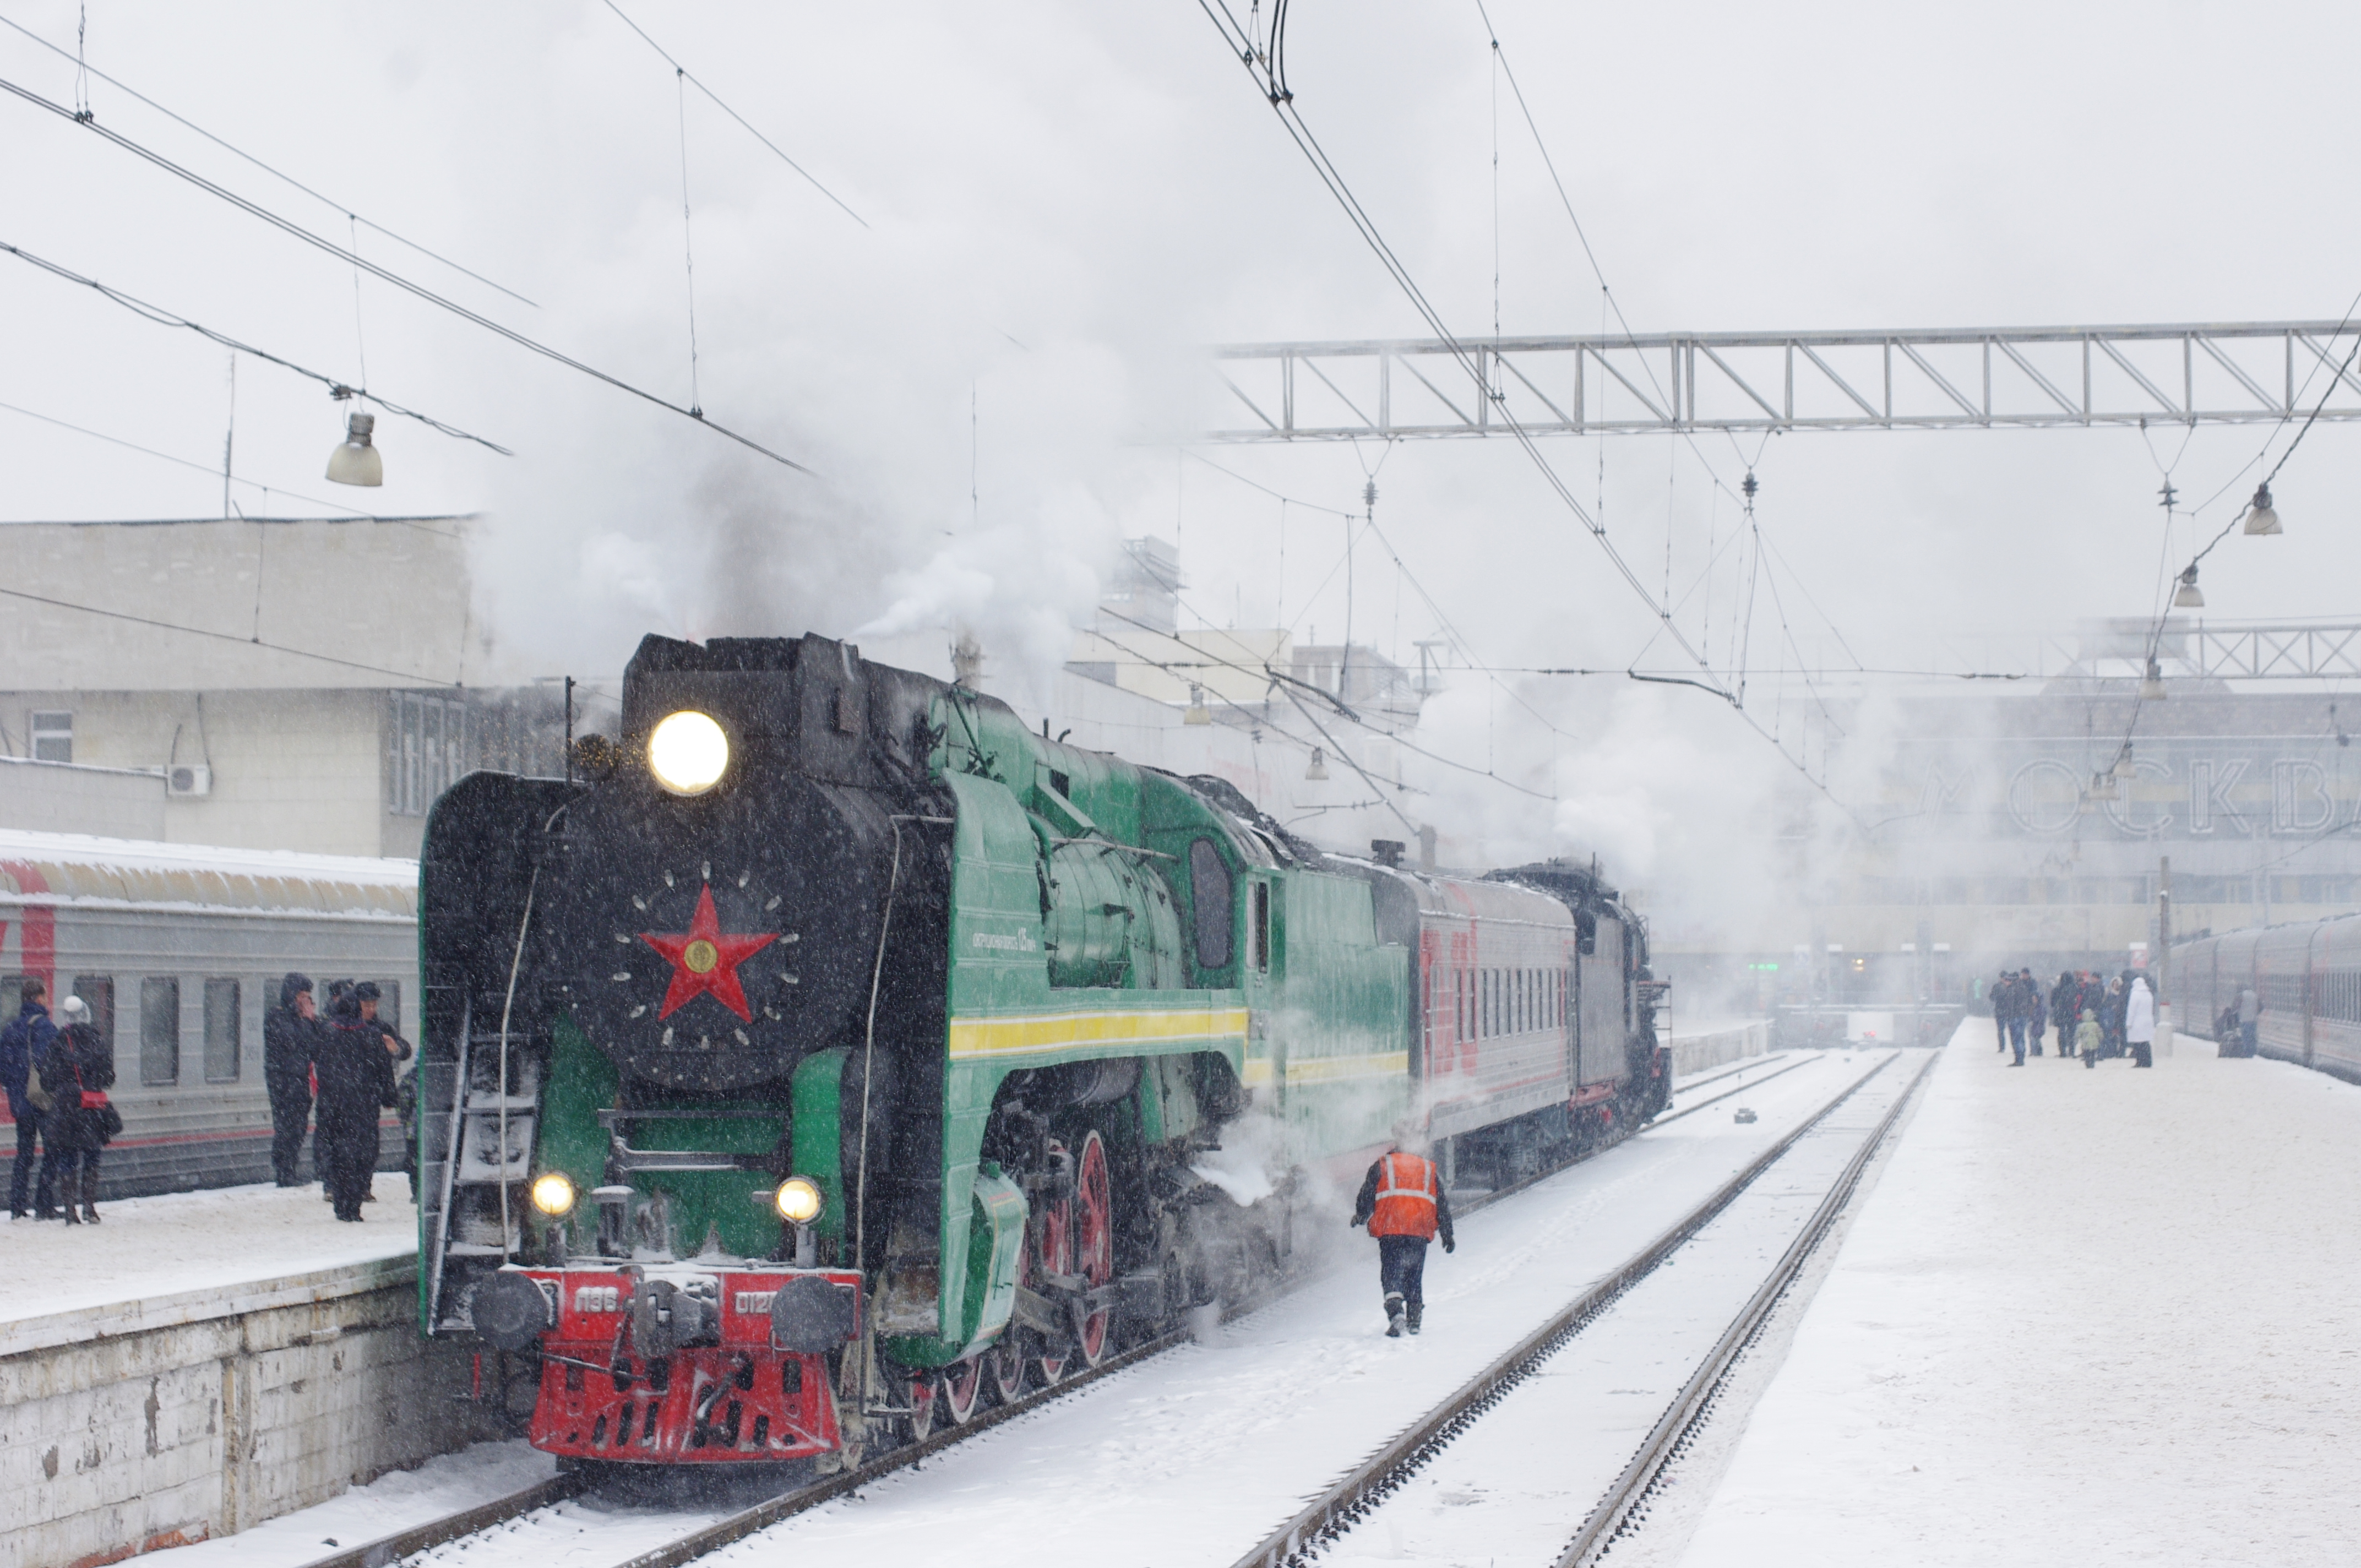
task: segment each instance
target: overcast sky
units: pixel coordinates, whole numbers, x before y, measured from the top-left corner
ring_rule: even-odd
[[[310,382],[247,357],[236,370],[236,472],[246,479],[388,513],[482,512],[485,613],[511,674],[613,670],[640,631],[979,631],[1005,669],[1049,666],[1122,536],[1178,536],[1196,617],[1342,634],[1341,520],[1290,510],[1271,500],[1180,455],[1175,435],[1231,418],[1192,353],[1209,342],[1423,333],[1194,4],[689,5],[628,0],[626,12],[865,222],[858,222],[692,90],[685,112],[700,404],[711,418],[816,469],[807,477],[367,279],[325,257],[30,104],[0,98],[0,238],[342,380],[370,389],[516,450],[513,459],[386,417],[384,489],[344,492],[320,477],[344,412]],[[2361,290],[2360,224],[2337,179],[2360,18],[2346,6],[2136,4],[1569,5],[1492,0],[1489,16],[1624,313],[1638,331],[2340,319]],[[673,72],[606,5],[95,4],[88,5],[88,62],[332,198],[313,202],[93,79],[87,103],[105,126],[438,292],[676,403],[691,401],[681,100]],[[1831,622],[1869,663],[1918,663],[1930,632],[2014,638],[2089,615],[2147,615],[2167,557],[2155,493],[2166,472],[2216,527],[2249,492],[2258,429],[1787,435],[1760,451],[1761,519],[1792,571],[1783,606],[1798,645],[1833,662]],[[1297,105],[1455,330],[1488,333],[1497,307],[1505,332],[1597,331],[1601,295],[1468,4],[1296,0],[1287,53]],[[1345,508],[1380,461],[1378,523],[1481,658],[1499,666],[1671,663],[1642,604],[1509,444],[1198,450],[1279,491]],[[227,354],[0,255],[0,401],[216,467],[231,408]],[[1730,496],[1759,442],[1555,441],[1548,451],[1652,587],[1686,593],[1737,520]],[[2229,542],[2205,566],[2213,616],[2347,615],[2361,547],[2345,527],[2354,437],[2323,426],[2280,478],[2285,539]],[[218,516],[220,480],[0,411],[0,515],[12,520]],[[1599,686],[1560,701],[1590,738],[1677,718],[1707,751],[1752,743],[1708,698]],[[1382,551],[1356,552],[1355,635],[1403,648],[1436,625]],[[0,28],[0,77],[71,106],[73,63]],[[1688,598],[1684,630],[1726,648],[1738,587],[1733,553]],[[0,16],[71,51],[79,8],[52,0],[0,0]],[[533,299],[533,309],[346,220],[345,208]],[[1500,744],[1489,729],[1464,695],[1436,723],[1462,747]],[[318,515],[319,506],[241,485],[232,498],[248,514]],[[1757,621],[1758,665],[1784,644]]]

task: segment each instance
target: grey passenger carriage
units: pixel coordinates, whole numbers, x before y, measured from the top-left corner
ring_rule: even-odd
[[[25,831],[0,831],[0,1007],[16,1015],[25,976],[41,977],[55,1002],[80,994],[115,1055],[118,1080],[112,1096],[126,1123],[102,1164],[102,1195],[115,1197],[269,1180],[270,1113],[263,1079],[262,1025],[285,971],[377,981],[384,994],[379,1014],[407,1036],[416,1032],[402,1013],[416,999],[416,862],[137,841]],[[387,1166],[399,1160],[399,1129],[387,1127]]]

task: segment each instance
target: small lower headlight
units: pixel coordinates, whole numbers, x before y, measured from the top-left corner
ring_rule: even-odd
[[[774,1197],[774,1207],[785,1221],[798,1224],[809,1223],[818,1216],[823,1207],[823,1196],[818,1185],[808,1178],[795,1175],[780,1184]]]
[[[548,1172],[534,1179],[530,1190],[531,1201],[537,1210],[550,1216],[564,1215],[572,1210],[577,1201],[577,1190],[569,1178],[560,1172]]]

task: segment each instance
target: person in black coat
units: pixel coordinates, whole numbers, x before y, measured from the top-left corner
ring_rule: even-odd
[[[298,972],[290,972],[282,979],[279,1004],[266,1014],[264,1025],[264,1072],[272,1116],[271,1164],[276,1185],[284,1189],[300,1185],[299,1160],[313,1106],[312,1078],[313,1056],[323,1027],[316,1015],[311,979]]]
[[[415,1135],[416,1091],[414,1071],[404,1069],[414,1054],[414,1047],[379,1014],[382,992],[374,981],[363,981],[353,989],[363,1024],[378,1031],[388,1055],[395,1082],[395,1108],[402,1131],[405,1152],[401,1168],[408,1178],[412,1203],[419,1200],[419,1179]]]
[[[362,1019],[359,1002],[349,992],[335,998],[327,1025],[314,1051],[319,1086],[315,1148],[322,1162],[329,1196],[338,1221],[360,1222],[360,1206],[368,1198],[378,1157],[379,1113],[395,1102],[390,1058],[377,1026]]]
[[[53,1101],[44,1126],[49,1150],[43,1175],[54,1180],[67,1223],[100,1223],[95,1205],[100,1152],[121,1124],[104,1091],[113,1086],[115,1075],[112,1054],[91,1022],[88,1005],[79,997],[71,997],[61,1006],[66,1024],[47,1054],[40,1070],[42,1086]]]
[[[58,1217],[47,1162],[38,1164],[44,1115],[30,1093],[38,1084],[38,1070],[58,1034],[46,1005],[47,987],[38,977],[27,977],[20,986],[20,1013],[0,1031],[0,1085],[4,1085],[17,1139],[9,1196],[11,1220],[26,1217],[29,1189],[33,1217],[45,1220]],[[37,1168],[41,1172],[38,1187],[31,1183]]]

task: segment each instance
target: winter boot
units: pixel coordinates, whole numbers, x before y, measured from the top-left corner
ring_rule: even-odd
[[[98,1179],[95,1170],[81,1173],[82,1216],[84,1223],[95,1224],[100,1223],[100,1216],[95,1207],[95,1199],[98,1184]]]
[[[1398,1293],[1389,1292],[1385,1298],[1384,1302],[1389,1322],[1387,1332],[1388,1337],[1401,1337],[1405,1327],[1405,1310],[1403,1298]]]
[[[82,1223],[82,1218],[74,1201],[78,1176],[68,1179],[61,1206],[61,1217],[67,1225],[75,1225]]]
[[[1408,1333],[1414,1336],[1420,1333],[1422,1315],[1422,1303],[1407,1303],[1404,1309]]]

